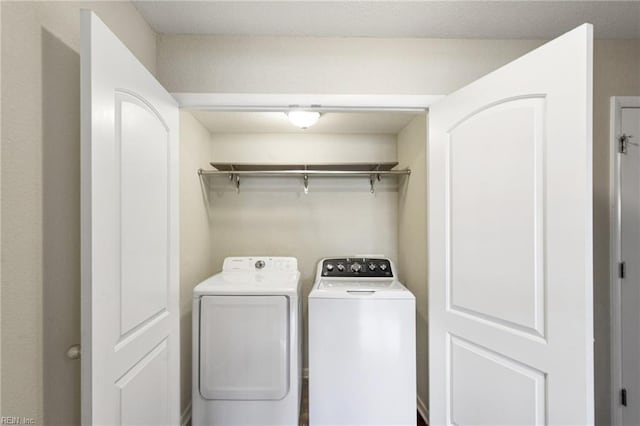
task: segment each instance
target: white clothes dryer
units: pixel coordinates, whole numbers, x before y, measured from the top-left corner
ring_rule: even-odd
[[[416,320],[414,295],[396,279],[394,264],[388,258],[374,258],[352,257],[323,259],[318,265],[315,283],[309,296],[309,421],[311,426],[334,426],[338,425],[361,426],[414,426],[416,422]]]
[[[301,374],[302,370],[301,349],[302,336],[301,321],[300,275],[295,257],[229,257],[224,260],[223,270],[195,287],[193,295],[193,381],[192,422],[194,426],[240,426],[259,425],[298,426],[301,392]]]

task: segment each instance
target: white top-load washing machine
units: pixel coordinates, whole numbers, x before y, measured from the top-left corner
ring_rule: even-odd
[[[269,425],[298,426],[301,391],[301,318],[300,275],[295,257],[229,257],[224,260],[223,270],[195,287],[193,295],[193,381],[192,422],[194,426],[214,425],[233,426]]]
[[[393,263],[387,258],[352,257],[323,259],[318,265],[315,283],[309,296],[309,420],[311,426],[363,425],[407,426],[416,424],[416,365],[415,332],[415,296],[397,280]]]

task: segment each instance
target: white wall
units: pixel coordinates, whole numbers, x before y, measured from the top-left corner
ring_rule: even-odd
[[[357,254],[385,254],[395,261],[397,257],[397,199],[396,180],[383,179],[374,195],[369,192],[369,181],[367,177],[343,179],[310,177],[308,194],[304,195],[302,178],[242,178],[240,191],[238,195],[226,176],[210,179],[211,196],[209,209],[211,217],[211,239],[214,269],[220,270],[225,256],[268,255],[297,257],[302,276],[304,302],[312,285],[318,261],[324,257]],[[212,134],[212,160],[222,162],[294,163],[343,162],[383,162],[396,160],[396,135],[252,134]]]
[[[191,403],[192,364],[191,360],[192,348],[192,290],[199,283],[214,273],[211,257],[210,233],[206,194],[199,178],[195,171],[200,168],[207,168],[211,150],[210,132],[190,113],[185,111],[180,113],[180,321],[181,343],[181,406],[183,411]]]
[[[160,35],[158,47],[158,66],[160,79],[171,91],[178,92],[363,94],[447,94],[457,89],[542,44],[540,40],[483,40],[274,37],[243,37],[175,35]],[[609,97],[616,95],[640,95],[640,40],[600,40],[595,42],[594,97],[594,253],[596,415],[598,424],[608,424],[610,400],[609,367],[609,282],[608,161]]]
[[[2,308],[1,374],[2,416],[32,416],[38,424],[80,424],[80,362],[68,360],[65,355],[66,349],[80,340],[80,104],[79,11],[81,7],[93,9],[151,71],[156,72],[156,35],[129,2],[9,2],[3,1],[1,26],[2,44],[2,144],[1,151],[2,213]]]
[[[427,247],[427,174],[426,165],[427,115],[423,114],[413,119],[398,135],[398,159],[400,168],[410,168],[412,172],[405,185],[400,186],[398,220],[398,262],[400,273],[400,280],[412,291],[416,298],[417,395],[423,410],[428,404],[428,286]]]

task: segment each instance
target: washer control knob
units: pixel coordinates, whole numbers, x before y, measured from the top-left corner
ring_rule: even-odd
[[[356,262],[352,264],[350,268],[352,272],[357,273],[358,273],[361,271],[362,267],[363,266],[359,263]]]
[[[388,267],[387,268],[387,264],[383,263],[382,264],[381,263],[379,267],[382,271],[386,271]]]
[[[340,263],[337,265],[337,269],[341,272],[345,270],[345,266],[341,263]]]
[[[368,264],[368,268],[370,271],[374,271],[376,268],[376,264],[374,263],[370,263]]]
[[[334,265],[330,263],[326,265],[326,270],[330,272],[333,271],[334,267]]]

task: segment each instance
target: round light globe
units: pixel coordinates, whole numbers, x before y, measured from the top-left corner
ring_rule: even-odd
[[[290,122],[294,125],[302,129],[308,128],[316,124],[320,117],[320,113],[316,111],[311,111],[295,110],[287,112],[287,116]]]

